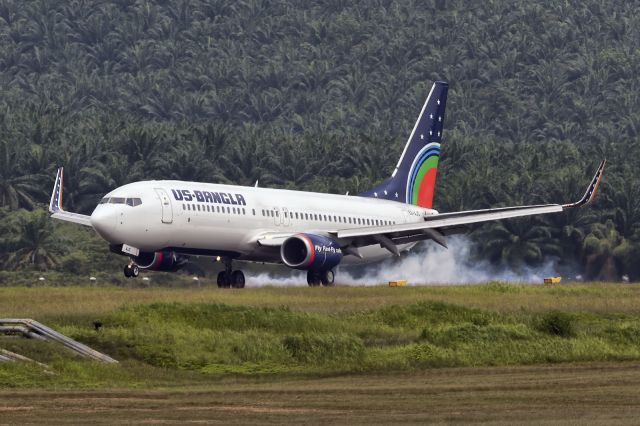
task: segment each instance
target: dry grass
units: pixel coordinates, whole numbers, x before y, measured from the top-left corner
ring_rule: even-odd
[[[66,391],[0,391],[0,424],[119,424],[123,423],[160,424],[271,424],[294,423],[328,424],[469,423],[496,424],[636,424],[640,411],[640,369],[631,364],[593,364],[579,365],[431,370],[409,374],[362,375],[303,380],[261,382],[242,380],[228,380],[192,387],[169,388],[152,390]]]

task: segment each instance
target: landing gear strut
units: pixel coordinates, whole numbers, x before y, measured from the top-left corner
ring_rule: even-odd
[[[124,268],[124,274],[126,278],[137,277],[139,274],[139,266],[137,265],[132,261],[130,261]]]
[[[309,270],[307,273],[307,281],[309,286],[318,286],[321,284],[324,286],[332,286],[334,283],[335,275],[332,270],[318,271]]]
[[[219,288],[245,288],[245,277],[242,271],[239,270],[233,271],[232,264],[232,260],[228,258],[224,260],[225,266],[225,270],[220,272],[217,277],[217,283]]]

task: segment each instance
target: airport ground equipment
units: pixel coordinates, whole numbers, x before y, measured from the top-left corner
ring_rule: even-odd
[[[28,338],[32,338],[59,343],[60,344],[84,357],[107,363],[118,363],[118,361],[81,343],[74,340],[32,319],[6,319],[0,319],[0,333],[11,335],[21,335]],[[6,356],[3,351],[0,356]]]
[[[389,281],[389,287],[402,287],[407,285],[407,280],[391,280],[393,281]]]

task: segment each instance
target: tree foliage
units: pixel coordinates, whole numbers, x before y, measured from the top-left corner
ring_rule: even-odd
[[[56,166],[66,166],[65,206],[88,214],[101,196],[114,187],[140,179],[167,178],[248,184],[326,191],[358,193],[390,174],[433,79],[444,79],[451,82],[439,182],[434,201],[440,212],[521,203],[561,202],[579,196],[597,162],[605,156],[610,160],[601,196],[592,210],[521,222],[488,224],[474,235],[480,253],[487,250],[494,262],[535,263],[557,255],[586,267],[592,248],[584,244],[587,235],[601,235],[601,224],[608,219],[631,253],[637,253],[640,228],[640,184],[636,175],[640,161],[640,49],[640,17],[633,2],[600,3],[594,0],[558,2],[454,1],[324,0],[311,3],[253,0],[75,0],[64,2],[41,0],[0,0],[0,205],[14,211],[46,203]],[[633,273],[630,261],[618,263],[616,276]]]

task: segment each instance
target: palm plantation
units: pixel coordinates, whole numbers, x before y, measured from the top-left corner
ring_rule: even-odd
[[[442,212],[518,203],[560,202],[576,198],[601,157],[610,159],[601,196],[591,212],[487,225],[470,234],[479,257],[513,265],[532,265],[557,257],[576,263],[577,272],[596,278],[638,277],[635,257],[639,250],[640,197],[636,175],[640,161],[640,54],[637,49],[640,19],[633,3],[602,4],[594,0],[570,3],[486,1],[481,3],[365,1],[316,3],[245,1],[98,1],[66,2],[1,0],[0,13],[0,205],[17,225],[2,232],[3,268],[58,268],[57,256],[69,256],[77,242],[63,244],[47,221],[20,222],[24,209],[32,211],[47,202],[55,167],[66,166],[65,206],[87,214],[107,190],[134,180],[160,178],[210,181],[311,190],[357,193],[390,175],[432,80],[445,78],[451,86],[435,207]]]

